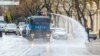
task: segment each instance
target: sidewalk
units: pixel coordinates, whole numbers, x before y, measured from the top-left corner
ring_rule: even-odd
[[[90,52],[95,55],[100,55],[100,37],[99,39],[91,41],[91,42],[87,44],[87,45],[89,52]]]

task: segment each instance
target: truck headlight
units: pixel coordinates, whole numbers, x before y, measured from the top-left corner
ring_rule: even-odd
[[[5,29],[5,31],[8,31],[8,29]]]
[[[47,38],[48,37],[52,34],[46,34]]]
[[[34,38],[34,34],[31,34],[31,37]]]

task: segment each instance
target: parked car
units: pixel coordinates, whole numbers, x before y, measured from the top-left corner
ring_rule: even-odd
[[[19,28],[19,33],[21,36],[24,29],[25,31],[26,26],[25,22],[19,22],[18,26]]]
[[[65,39],[66,40],[68,36],[67,35],[66,31],[62,28],[55,28],[53,32],[52,33],[52,38],[55,39],[60,40],[64,40]]]
[[[17,25],[14,23],[9,23],[8,25],[7,23],[5,30],[5,34],[10,33],[15,33],[17,36],[18,30]]]
[[[52,32],[55,28],[55,25],[51,23],[50,25],[50,29]]]
[[[92,40],[96,40],[97,38],[97,34],[93,32],[91,28],[86,28],[86,31],[88,35],[88,41],[90,42]]]
[[[0,20],[0,31],[4,31],[5,28],[7,23],[4,21]]]
[[[18,26],[21,27],[26,26],[26,23],[24,22],[19,22]]]
[[[96,40],[97,38],[97,37],[96,33],[92,32],[90,32],[89,35],[89,39],[91,39]]]

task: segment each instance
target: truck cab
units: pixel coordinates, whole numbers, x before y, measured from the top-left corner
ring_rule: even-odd
[[[28,26],[30,30],[29,31],[29,38],[30,40],[35,39],[48,39],[50,35],[50,20],[49,16],[32,16],[28,18]]]

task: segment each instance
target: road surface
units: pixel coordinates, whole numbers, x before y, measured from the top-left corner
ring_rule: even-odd
[[[78,40],[73,39],[67,40],[53,40],[49,42],[45,43],[39,43],[41,42],[35,43],[34,41],[32,42],[31,40],[31,42],[24,38],[20,36],[12,35],[3,35],[3,36],[0,40],[0,56],[100,56],[98,53],[98,55],[94,54],[89,51],[88,50],[86,46],[78,41]]]

